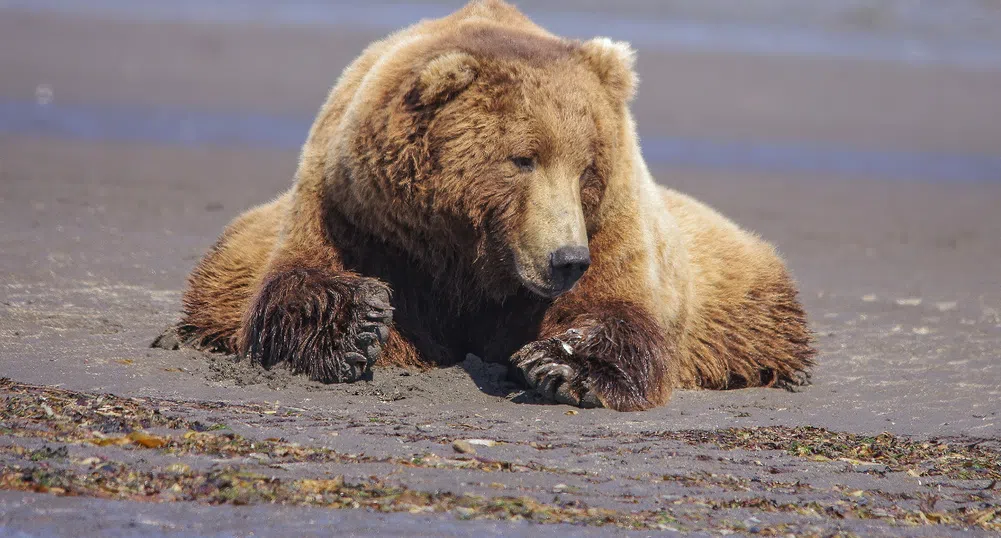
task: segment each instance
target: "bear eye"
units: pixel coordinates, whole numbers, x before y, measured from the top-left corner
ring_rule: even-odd
[[[512,157],[512,161],[515,166],[522,172],[530,172],[534,171],[536,167],[536,163],[534,158],[530,157]]]

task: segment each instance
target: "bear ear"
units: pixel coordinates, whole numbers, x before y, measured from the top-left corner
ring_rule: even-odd
[[[424,66],[419,75],[416,87],[417,104],[425,106],[442,103],[469,86],[477,76],[478,68],[478,63],[475,58],[467,53],[458,51],[445,53],[434,58]]]
[[[614,97],[623,102],[630,102],[635,94],[638,78],[634,70],[635,58],[635,52],[628,43],[600,37],[585,41],[581,47],[581,52],[586,62]]]

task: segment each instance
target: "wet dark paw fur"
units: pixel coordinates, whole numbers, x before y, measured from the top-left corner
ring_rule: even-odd
[[[295,269],[270,277],[254,302],[241,339],[241,352],[267,369],[282,364],[294,372],[306,374],[314,380],[326,383],[353,382],[365,376],[379,357],[389,337],[393,311],[388,287],[379,281],[371,278],[338,275],[316,270]]]
[[[669,399],[672,387],[668,369],[670,350],[658,325],[639,309],[626,304],[606,308],[606,313],[579,316],[573,320],[571,327],[552,337],[530,343],[514,354],[512,362],[523,374],[528,385],[547,398],[562,403],[584,407],[604,407],[620,411],[639,411],[662,405]]]

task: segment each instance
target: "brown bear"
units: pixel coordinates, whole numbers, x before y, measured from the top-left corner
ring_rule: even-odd
[[[200,347],[241,354],[268,368],[280,364],[321,382],[350,382],[368,374],[372,365],[450,365],[473,353],[489,361],[510,361],[534,390],[559,403],[638,411],[666,403],[674,388],[722,388],[803,384],[813,360],[811,338],[793,281],[772,247],[695,200],[655,184],[642,156],[629,106],[637,85],[630,46],[601,38],[583,42],[556,37],[501,0],[479,0],[442,19],[422,21],[369,46],[344,72],[330,93],[304,143],[293,188],[270,203],[249,210],[232,222],[194,271],[183,299],[182,336]]]

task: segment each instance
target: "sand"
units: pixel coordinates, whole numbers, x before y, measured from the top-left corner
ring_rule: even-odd
[[[678,393],[663,409],[627,414],[546,404],[507,379],[506,370],[471,357],[457,366],[424,372],[377,368],[372,381],[324,386],[278,370],[268,372],[226,356],[150,345],[177,317],[185,276],[226,223],[243,209],[271,198],[290,184],[296,160],[295,148],[132,141],[40,129],[0,133],[0,372],[7,409],[1,420],[0,535],[98,534],[102,536],[384,534],[456,536],[680,531],[931,535],[985,534],[1001,525],[998,458],[1001,411],[1001,181],[939,181],[789,170],[736,170],[651,164],[658,180],[697,196],[776,243],[798,280],[821,350],[812,385],[796,393],[772,389]],[[640,50],[642,89],[635,109],[645,134],[753,142],[779,140],[961,155],[1001,155],[1001,73],[940,66],[876,65],[858,60]],[[231,24],[137,23],[55,14],[3,13],[0,34],[10,46],[0,53],[0,98],[30,102],[41,84],[50,85],[56,102],[260,113],[308,119],[342,66],[378,31]],[[121,487],[113,492],[93,485],[102,472]],[[475,454],[457,452],[452,443],[472,440]],[[139,429],[149,432],[154,442],[125,438]],[[147,481],[144,489],[127,480],[130,473]]]

